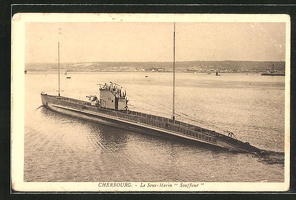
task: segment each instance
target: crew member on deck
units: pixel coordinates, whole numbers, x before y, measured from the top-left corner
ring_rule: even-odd
[[[237,140],[237,139],[234,134],[235,133],[233,133],[229,131],[228,132],[228,136]]]

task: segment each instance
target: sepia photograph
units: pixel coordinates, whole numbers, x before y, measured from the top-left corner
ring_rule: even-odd
[[[18,13],[12,17],[12,52],[11,89],[12,93],[11,122],[11,188],[17,192],[63,192],[67,191],[86,192],[141,192],[158,191],[177,192],[232,191],[289,191],[290,163],[290,20],[289,15],[269,14],[260,15],[224,14],[106,14]]]

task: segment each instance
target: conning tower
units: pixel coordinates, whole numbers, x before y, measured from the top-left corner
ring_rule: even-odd
[[[103,108],[118,110],[127,110],[128,108],[127,103],[128,101],[126,95],[126,91],[119,85],[115,83],[109,82],[111,83],[105,83],[105,84],[100,86],[100,106]]]

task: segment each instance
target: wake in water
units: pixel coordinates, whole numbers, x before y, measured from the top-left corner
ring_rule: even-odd
[[[279,164],[284,165],[285,157],[285,153],[283,152],[266,151],[265,151],[262,151],[259,155],[258,153],[259,158],[259,162],[261,162],[267,164]]]
[[[253,157],[257,157],[259,162],[266,164],[277,164],[284,165],[285,157],[285,156],[284,152],[279,152],[264,150],[263,150],[259,153],[254,155],[256,156]],[[44,106],[42,105],[41,105],[34,110],[38,110]],[[181,114],[185,115],[184,113]],[[194,121],[193,119],[192,121]],[[106,123],[105,125],[107,125]]]

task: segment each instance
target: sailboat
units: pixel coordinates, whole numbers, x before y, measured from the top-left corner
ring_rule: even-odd
[[[275,70],[275,66],[273,63],[272,68],[269,72],[266,68],[266,72],[261,74],[263,76],[285,76],[285,73],[280,73]]]
[[[160,116],[148,114],[131,110],[128,107],[128,100],[126,91],[118,84],[112,82],[99,85],[100,96],[90,95],[86,96],[88,100],[80,100],[60,95],[60,77],[58,80],[58,95],[51,95],[41,92],[41,98],[43,106],[48,109],[61,113],[86,120],[102,123],[102,120],[110,122],[115,126],[141,132],[146,134],[153,133],[158,133],[158,135],[168,136],[171,138],[179,138],[195,142],[198,144],[205,144],[212,148],[217,148],[237,152],[244,152],[258,154],[262,153],[262,150],[245,142],[238,140],[232,132],[228,132],[228,135],[187,123],[176,120],[175,115],[175,24],[174,22],[173,43],[173,103],[172,118],[168,118]],[[58,48],[58,62],[60,54]],[[60,72],[58,69],[58,76],[60,76]],[[57,66],[60,67],[60,62]]]
[[[218,71],[217,69],[215,74],[216,76],[220,76],[220,75]]]

